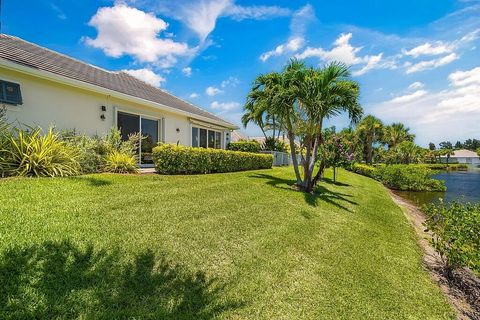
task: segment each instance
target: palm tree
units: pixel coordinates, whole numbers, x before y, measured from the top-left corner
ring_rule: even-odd
[[[357,127],[357,133],[359,138],[362,142],[363,146],[365,163],[372,164],[373,154],[373,144],[381,141],[383,130],[383,125],[380,119],[377,118],[372,115],[368,115],[360,121]]]
[[[415,137],[416,136],[408,131],[411,130],[402,123],[394,123],[390,125],[385,127],[384,127],[382,140],[388,147],[390,149],[395,147],[402,142],[407,141],[413,142]]]
[[[306,68],[304,63],[293,58],[281,73],[271,73],[257,78],[250,92],[245,106],[244,125],[251,121],[255,123],[264,125],[267,113],[270,118],[274,116],[281,121],[283,130],[287,133],[298,187],[307,192],[312,192],[323,172],[325,166],[324,162],[320,162],[320,168],[315,176],[313,175],[319,152],[319,146],[323,144],[322,129],[324,120],[344,112],[348,113],[351,120],[354,124],[361,118],[362,110],[358,102],[359,88],[357,83],[349,79],[349,70],[344,64],[332,63],[320,69]],[[302,158],[303,178],[300,172],[296,155],[295,137],[300,140],[303,152],[300,152]]]

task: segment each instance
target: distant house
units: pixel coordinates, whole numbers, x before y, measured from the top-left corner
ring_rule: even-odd
[[[456,150],[453,155],[451,155],[448,161],[452,163],[471,164],[476,165],[480,165],[480,157],[476,152],[464,149],[460,149],[462,150]],[[441,156],[442,162],[446,162],[447,160],[447,156]]]
[[[7,119],[15,123],[36,126],[46,129],[51,126],[61,129],[74,129],[78,132],[90,135],[102,135],[112,127],[120,129],[123,139],[133,132],[139,132],[148,139],[150,148],[158,142],[176,143],[187,146],[211,148],[225,148],[229,142],[231,132],[236,126],[212,114],[165,91],[150,85],[124,72],[109,71],[72,58],[13,36],[0,34],[0,106],[7,108]],[[151,164],[151,160],[140,156],[142,164]],[[143,146],[139,149],[146,154],[150,152]]]

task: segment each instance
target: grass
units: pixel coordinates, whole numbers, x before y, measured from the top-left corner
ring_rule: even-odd
[[[193,176],[127,175],[100,174],[72,178],[40,179],[17,178],[0,181],[0,318],[92,318],[211,319],[452,319],[455,314],[421,264],[421,254],[413,231],[400,209],[392,202],[383,186],[373,180],[341,170],[336,184],[327,178],[319,187],[316,196],[290,190],[293,176],[292,168],[276,168],[271,170]]]

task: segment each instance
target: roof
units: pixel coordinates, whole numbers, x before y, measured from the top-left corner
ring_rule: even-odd
[[[450,157],[453,158],[479,158],[480,156],[474,151],[463,149],[459,150],[454,151],[454,154]]]
[[[236,126],[218,117],[211,113],[155,87],[148,84],[124,72],[109,71],[72,58],[13,36],[0,34],[0,58],[5,59],[17,64],[44,71],[107,89],[134,97],[142,99],[186,112],[192,115],[192,117],[198,116],[219,122],[228,127],[235,128]]]
[[[231,140],[232,142],[236,142],[242,140],[248,140],[248,137],[246,136],[238,130],[234,130],[231,134]]]

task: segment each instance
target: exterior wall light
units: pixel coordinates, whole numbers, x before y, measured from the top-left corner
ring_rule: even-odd
[[[106,106],[102,105],[101,107],[101,111],[105,112],[106,110]]]
[[[100,118],[103,122],[106,118],[104,114],[103,113],[100,117]]]

